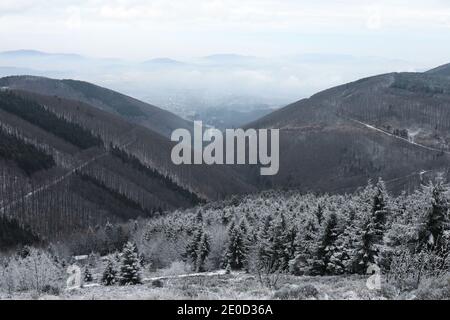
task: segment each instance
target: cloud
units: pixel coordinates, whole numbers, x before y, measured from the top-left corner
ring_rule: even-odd
[[[401,57],[407,47],[409,55],[416,50],[418,58],[425,57],[418,44],[421,40],[431,41],[425,36],[430,33],[435,37],[428,50],[444,54],[448,47],[443,40],[448,35],[450,22],[450,6],[447,0],[378,0],[208,0],[20,0],[0,0],[0,35],[2,39],[0,50],[29,48],[38,43],[41,50],[74,51],[84,54],[100,56],[117,56],[143,59],[163,55],[175,57],[206,54],[223,51],[254,55],[269,55],[299,52],[333,52],[366,55],[376,49],[382,51],[377,54],[386,56]],[[376,39],[377,34],[384,37],[383,41]],[[422,39],[416,37],[420,32]]]
[[[368,17],[366,23],[367,28],[373,30],[377,30],[381,28],[382,26],[382,17],[381,8],[379,7],[371,7],[367,10],[369,11]]]
[[[66,11],[67,11],[68,16],[66,22],[66,26],[70,29],[78,29],[81,27],[82,23],[81,12],[80,8],[76,7],[68,7]]]
[[[218,26],[241,27],[261,26],[267,29],[286,29],[307,26],[324,26],[331,29],[336,27],[349,28],[365,23],[368,28],[377,29],[381,27],[382,20],[386,20],[390,26],[406,23],[413,27],[415,22],[426,21],[430,26],[437,23],[436,18],[450,17],[450,8],[444,1],[429,1],[425,3],[417,0],[407,1],[398,0],[390,1],[344,0],[340,1],[322,0],[313,1],[246,0],[181,0],[167,1],[155,0],[150,2],[146,1],[96,1],[97,7],[100,3],[105,3],[96,9],[102,19],[137,21],[146,19],[148,24],[164,22],[170,24],[184,22],[194,23],[200,26],[214,25]]]

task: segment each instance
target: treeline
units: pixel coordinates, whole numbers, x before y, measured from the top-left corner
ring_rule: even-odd
[[[5,132],[0,127],[0,158],[6,159],[15,162],[19,168],[23,170],[28,176],[40,170],[48,169],[54,166],[55,162],[52,156],[47,154],[34,146],[25,142],[18,137]]]
[[[406,90],[413,92],[427,94],[450,94],[450,83],[445,79],[440,77],[430,76],[426,76],[422,74],[415,75],[410,73],[403,74],[401,73],[396,75],[395,80],[391,85],[392,88],[396,88]]]
[[[199,204],[203,202],[196,194],[180,186],[173,181],[169,176],[165,176],[160,173],[156,170],[145,165],[135,156],[126,152],[119,148],[111,145],[110,148],[112,155],[122,160],[122,162],[129,164],[136,170],[140,172],[153,179],[157,180],[164,186],[180,195],[189,201],[191,204],[195,205]]]
[[[25,99],[11,92],[5,91],[7,92],[0,92],[0,109],[15,115],[51,133],[82,149],[87,149],[96,146],[102,146],[103,142],[99,137],[84,129],[79,125],[68,121],[59,117],[42,106],[33,101]]]

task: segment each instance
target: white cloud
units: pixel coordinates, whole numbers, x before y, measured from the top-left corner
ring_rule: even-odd
[[[245,54],[266,55],[301,52],[331,52],[367,55],[376,49],[378,55],[397,57],[402,57],[404,49],[408,48],[408,60],[415,51],[417,58],[425,57],[417,42],[426,41],[436,56],[440,50],[442,57],[450,47],[442,40],[448,36],[450,21],[450,5],[448,0],[339,0],[122,0],[0,0],[0,35],[2,39],[0,50],[32,47],[38,43],[41,50],[71,51],[96,56],[117,56],[143,59],[160,55],[175,57],[208,54],[219,51],[234,52]],[[434,40],[428,39],[427,34],[433,34]],[[384,37],[382,42],[376,36]]]
[[[376,30],[381,28],[382,26],[382,15],[381,8],[377,6],[372,7],[368,8],[368,17],[366,23],[367,28],[369,29]]]
[[[68,7],[66,11],[67,11],[68,16],[66,22],[66,26],[70,29],[78,29],[80,28],[82,23],[81,12],[80,8],[76,7]]]

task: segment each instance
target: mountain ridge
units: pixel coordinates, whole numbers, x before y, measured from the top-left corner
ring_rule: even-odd
[[[306,99],[295,102],[245,126],[245,128],[280,128],[280,172],[278,176],[266,179],[263,183],[276,187],[292,187],[312,191],[332,192],[336,190],[353,190],[370,179],[374,180],[380,176],[387,180],[396,180],[396,185],[392,187],[399,192],[402,188],[407,190],[420,184],[421,172],[442,173],[447,176],[450,144],[450,82],[446,78],[425,72],[426,73],[389,73],[365,78],[319,92]],[[399,184],[398,179],[413,176]],[[255,176],[253,181],[260,180]]]
[[[42,77],[30,76],[8,76],[0,79],[0,87],[7,87],[11,89],[22,90],[65,98],[79,100],[98,108],[118,114],[127,120],[142,125],[167,137],[169,137],[172,131],[178,128],[182,128],[191,129],[191,123],[167,111],[115,91],[83,81],[68,79],[64,79],[60,80]]]
[[[0,133],[9,137],[0,141],[0,180],[13,182],[0,185],[0,215],[8,218],[14,227],[15,220],[24,230],[29,230],[41,239],[59,236],[110,221],[120,221],[161,214],[163,211],[192,206],[207,199],[218,199],[235,192],[239,193],[254,190],[243,182],[230,169],[201,166],[174,166],[170,160],[170,153],[174,143],[162,135],[143,126],[127,121],[118,115],[92,106],[82,101],[39,94],[34,92],[3,88],[0,92]],[[82,135],[86,136],[84,140],[93,144],[81,144]]]

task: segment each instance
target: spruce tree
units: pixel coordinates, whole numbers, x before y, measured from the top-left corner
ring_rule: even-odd
[[[204,272],[205,270],[205,265],[206,259],[208,256],[210,252],[210,242],[209,235],[205,232],[203,232],[202,235],[199,245],[197,255],[196,270],[199,272]]]
[[[200,227],[196,227],[198,228],[195,228],[194,232],[190,240],[188,241],[184,255],[185,260],[186,260],[191,263],[194,270],[198,269],[197,268],[198,252],[203,233],[203,229]]]
[[[225,266],[229,265],[232,270],[241,270],[244,266],[247,250],[246,239],[247,235],[246,232],[247,228],[243,220],[237,227],[234,221],[232,221],[228,229],[228,239],[226,251],[225,256]]]
[[[113,260],[109,258],[105,269],[102,276],[102,283],[107,286],[109,286],[115,284],[117,281],[117,272],[115,268],[115,264]]]
[[[243,220],[242,218],[239,224],[239,228],[240,230],[244,235],[244,237],[248,235],[249,228],[248,223],[246,218],[244,216]]]
[[[372,219],[372,215],[366,214],[361,221],[360,227],[356,231],[356,237],[357,239],[355,244],[356,250],[354,258],[353,267],[354,271],[361,274],[365,274],[370,264],[374,264],[378,262],[377,260],[379,253],[379,247],[377,246],[378,238]]]
[[[319,225],[321,225],[323,221],[324,211],[323,213],[323,208],[321,203],[318,203],[317,208],[315,212],[316,217]]]
[[[133,285],[141,283],[140,270],[140,261],[136,245],[134,243],[128,242],[124,247],[122,252],[120,274],[120,285]]]
[[[315,256],[315,260],[312,267],[312,273],[316,275],[332,274],[339,273],[343,268],[343,266],[338,259],[337,260],[335,254],[339,248],[336,247],[336,243],[340,233],[338,223],[338,218],[335,212],[331,212],[325,222],[321,234],[319,243],[317,247]]]
[[[318,235],[318,231],[316,219],[312,217],[306,221],[304,228],[299,231],[295,242],[295,254],[293,259],[289,263],[289,268],[290,272],[296,275],[302,275],[310,273],[311,269],[312,262],[315,252],[315,246],[317,239]]]
[[[382,243],[387,221],[387,217],[388,213],[387,209],[388,201],[388,197],[385,185],[381,178],[379,180],[375,188],[375,193],[373,201],[372,216],[372,220],[374,231],[375,240],[378,244]]]
[[[108,221],[107,222],[104,229],[105,230],[106,240],[105,238],[107,250],[109,252],[114,249],[115,244],[114,233],[113,225]]]
[[[272,258],[276,266],[277,270],[282,271],[287,271],[289,267],[289,260],[294,257],[291,255],[291,248],[287,248],[292,241],[291,237],[292,235],[288,230],[286,221],[285,217],[283,213],[280,213],[271,229],[271,244]],[[295,234],[294,239],[295,241]]]
[[[196,219],[197,226],[200,225],[204,224],[203,223],[203,214],[201,210],[200,210],[197,212]]]
[[[298,235],[298,231],[297,227],[294,225],[289,228],[287,233],[285,237],[285,251],[283,255],[282,261],[283,269],[284,270],[288,271],[290,268],[290,262],[295,258],[297,251],[297,246],[298,244],[297,239]]]
[[[276,269],[277,267],[276,262],[273,258],[272,241],[273,239],[271,230],[272,216],[268,214],[265,219],[262,227],[258,234],[257,241],[257,257],[256,266],[259,271],[262,271],[272,273],[277,271]]]
[[[384,182],[380,178],[374,190],[374,192],[371,211],[368,213],[364,213],[360,220],[359,228],[356,231],[355,250],[356,248],[353,264],[353,270],[358,273],[365,274],[370,264],[380,264],[381,251],[383,244],[383,240],[386,229],[388,213],[388,196]]]
[[[266,272],[272,273],[286,271],[289,269],[289,261],[291,258],[287,250],[287,242],[288,244],[287,236],[288,234],[286,221],[283,213],[280,213],[273,223],[269,215],[268,216],[258,238],[259,245],[258,252],[258,264],[260,269],[264,268]]]
[[[425,187],[423,192],[430,195],[431,206],[423,220],[419,232],[419,237],[420,245],[423,249],[425,247],[432,250],[439,250],[443,248],[446,243],[444,235],[446,231],[450,230],[449,207],[449,203],[445,194],[447,190],[446,186],[443,183],[441,179],[435,184],[431,183],[426,187]]]
[[[93,280],[93,278],[90,270],[88,266],[86,266],[84,272],[84,282],[92,282]]]

